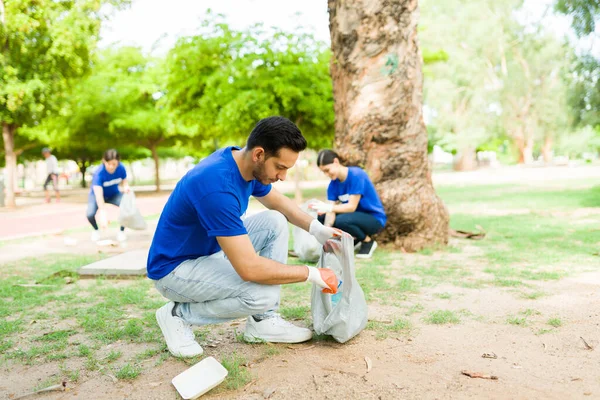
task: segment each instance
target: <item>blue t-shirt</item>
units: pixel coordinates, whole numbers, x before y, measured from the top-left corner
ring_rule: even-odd
[[[337,179],[331,181],[328,187],[327,194],[328,200],[333,201],[339,201],[346,204],[350,199],[350,195],[361,195],[356,211],[363,212],[372,215],[381,223],[382,227],[385,226],[387,218],[382,204],[373,184],[365,171],[358,167],[348,167],[348,174],[345,181],[341,182]]]
[[[164,207],[157,226],[149,253],[147,265],[147,274],[149,278],[157,280],[167,275],[184,261],[210,255],[222,250],[215,237],[219,236],[235,236],[247,234],[241,217],[246,211],[250,196],[263,197],[271,191],[271,185],[263,185],[257,180],[246,181],[242,176],[232,154],[232,149],[240,150],[236,147],[229,147],[215,152],[198,164],[179,181]]]
[[[119,193],[119,185],[127,176],[126,170],[123,164],[120,162],[113,174],[108,173],[103,163],[95,172],[94,171],[90,193],[93,194],[93,186],[101,186],[103,189],[103,196],[106,198],[110,198]]]

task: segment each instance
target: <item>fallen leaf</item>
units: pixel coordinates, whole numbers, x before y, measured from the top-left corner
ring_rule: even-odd
[[[161,385],[163,383],[161,382],[152,382],[148,384],[150,385],[148,386],[155,388],[153,387],[157,387]]]
[[[493,375],[487,375],[477,372],[472,372],[464,370],[462,370],[461,373],[471,378],[489,379],[494,380],[498,380],[498,377]]]
[[[307,350],[311,349],[315,347],[315,345],[311,345],[311,346],[300,348],[297,350],[304,351],[302,350]]]
[[[372,363],[369,357],[365,356],[365,358],[364,358],[366,363],[367,369],[367,373],[369,373],[371,371],[372,367]]]

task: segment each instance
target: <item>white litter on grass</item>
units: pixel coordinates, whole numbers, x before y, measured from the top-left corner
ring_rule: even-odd
[[[224,381],[229,372],[213,357],[207,357],[190,368],[173,378],[172,383],[184,400],[195,399],[206,393]]]
[[[65,237],[64,240],[64,244],[67,246],[76,246],[78,242],[77,239],[70,237]]]

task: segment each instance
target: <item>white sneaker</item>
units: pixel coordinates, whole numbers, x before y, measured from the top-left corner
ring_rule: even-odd
[[[156,319],[166,341],[169,350],[171,354],[177,357],[193,357],[203,354],[203,349],[195,340],[194,334],[191,325],[187,323],[182,319],[171,314],[174,306],[174,302],[169,302],[156,311]]]
[[[244,339],[249,342],[259,342],[264,341],[269,342],[292,343],[298,343],[307,341],[312,338],[312,332],[310,329],[299,327],[283,320],[279,314],[273,314],[273,316],[256,322],[252,316],[248,317],[245,330]]]
[[[91,240],[92,242],[96,242],[99,241],[100,237],[100,232],[98,230],[94,230],[91,235]]]
[[[117,235],[117,241],[122,242],[128,241],[127,240],[127,236],[124,231],[119,231]]]

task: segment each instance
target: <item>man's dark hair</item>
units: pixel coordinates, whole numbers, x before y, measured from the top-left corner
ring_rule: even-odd
[[[337,157],[339,161],[339,156],[334,151],[327,149],[323,150],[322,150],[318,153],[317,160],[317,165],[318,167],[327,165],[332,164],[335,158]]]
[[[266,157],[277,156],[282,148],[287,148],[297,153],[301,152],[307,147],[307,143],[300,130],[293,122],[286,118],[279,116],[272,116],[259,121],[251,132],[245,147],[249,150],[259,146],[265,149]]]
[[[119,162],[120,158],[120,155],[116,149],[109,149],[104,152],[102,159],[105,161],[118,160]]]

